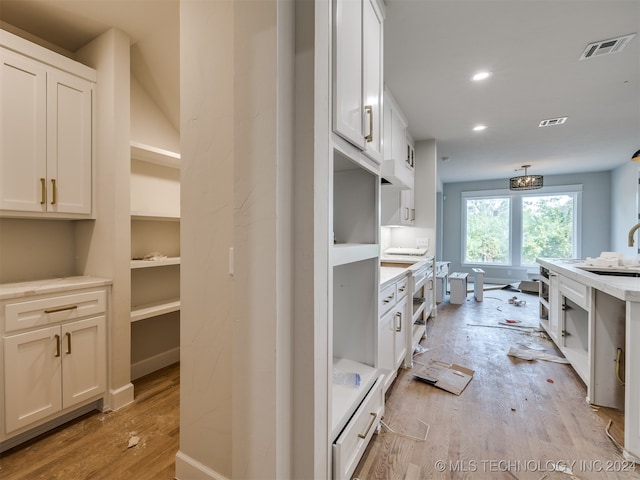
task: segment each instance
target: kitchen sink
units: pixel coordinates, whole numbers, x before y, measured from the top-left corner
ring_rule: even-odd
[[[609,267],[587,266],[576,266],[576,267],[594,274],[608,276],[633,277],[640,278],[640,268],[636,267]]]

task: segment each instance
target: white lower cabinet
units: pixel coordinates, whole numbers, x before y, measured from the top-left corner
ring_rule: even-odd
[[[1,413],[3,419],[0,440],[8,439],[72,411],[77,407],[99,400],[107,390],[107,314],[106,305],[107,293],[105,289],[73,293],[65,292],[60,294],[2,301],[2,325],[4,334],[2,344],[2,401],[5,407]],[[25,317],[30,320],[22,323],[10,320]]]
[[[384,411],[384,391],[382,387],[385,376],[381,376],[373,386],[348,424],[333,444],[333,480],[350,479],[370,440],[377,428]]]
[[[385,374],[384,391],[386,391],[397,376],[397,372],[405,358],[407,350],[407,337],[406,330],[409,326],[409,315],[407,295],[409,278],[405,277],[382,289],[380,293],[380,318],[378,328],[378,366]]]

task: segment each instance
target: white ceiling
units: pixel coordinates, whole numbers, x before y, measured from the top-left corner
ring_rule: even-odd
[[[621,53],[581,61],[577,60],[588,43],[640,31],[640,0],[582,0],[387,0],[385,31],[385,80],[409,119],[411,135],[417,140],[436,138],[439,157],[449,157],[449,162],[438,161],[438,172],[443,182],[507,178],[522,164],[531,164],[530,174],[552,174],[609,170],[627,161],[640,146],[640,36],[636,36]],[[179,130],[179,0],[2,0],[0,19],[73,52],[113,25],[128,33],[132,40],[132,72],[172,123]],[[542,119],[569,116],[564,126],[537,128]],[[470,76],[480,69],[492,70],[494,76],[482,83],[471,83]],[[472,132],[471,127],[479,122],[489,126],[484,132]]]

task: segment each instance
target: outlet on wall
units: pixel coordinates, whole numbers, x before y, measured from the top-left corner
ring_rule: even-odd
[[[429,238],[427,237],[420,237],[416,238],[416,247],[419,248],[425,248],[429,246]]]

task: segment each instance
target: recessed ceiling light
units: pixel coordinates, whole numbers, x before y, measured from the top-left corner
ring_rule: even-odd
[[[484,80],[488,78],[492,75],[491,72],[486,71],[482,71],[475,74],[472,78],[473,81],[480,81]]]
[[[473,131],[482,131],[488,128],[487,127],[486,125],[485,125],[477,125],[473,127]]]

